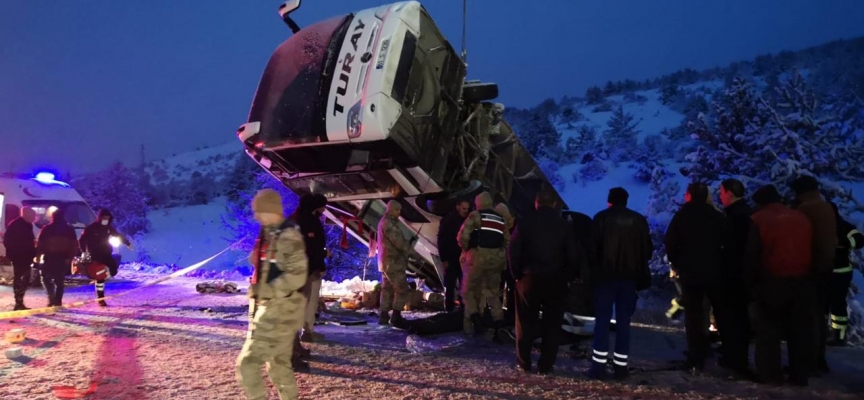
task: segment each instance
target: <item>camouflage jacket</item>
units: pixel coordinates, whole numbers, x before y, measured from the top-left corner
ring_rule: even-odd
[[[262,300],[276,298],[288,297],[298,293],[307,281],[308,267],[304,241],[298,227],[289,221],[287,221],[277,228],[262,228],[249,259],[250,263],[255,267],[253,282],[249,288],[249,297]],[[261,252],[262,246],[264,246],[265,254]]]
[[[377,234],[378,262],[380,272],[394,271],[398,269],[406,270],[409,256],[415,253],[409,241],[406,239],[399,226],[400,223],[396,217],[386,216],[379,221]]]

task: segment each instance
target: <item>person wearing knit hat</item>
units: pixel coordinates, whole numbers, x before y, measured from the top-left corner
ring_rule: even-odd
[[[270,188],[257,192],[251,205],[256,220],[261,223],[261,229],[249,259],[254,268],[248,292],[250,299],[250,325],[246,341],[236,362],[236,373],[239,382],[250,399],[267,398],[267,389],[260,374],[261,364],[268,364],[268,373],[281,399],[297,399],[298,395],[294,373],[301,368],[308,371],[308,363],[292,363],[293,346],[298,332],[303,325],[306,299],[301,290],[307,281],[308,267],[304,241],[298,226],[284,216],[281,196]]]
[[[266,218],[270,221],[280,220],[277,223],[284,219],[284,210],[282,204],[282,198],[279,193],[272,189],[262,189],[254,197],[252,201],[252,209],[255,214],[255,218],[262,224],[267,225],[265,222],[260,220],[259,214],[269,214]]]

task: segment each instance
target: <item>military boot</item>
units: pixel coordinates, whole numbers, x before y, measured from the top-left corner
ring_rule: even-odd
[[[471,314],[471,321],[474,328],[475,335],[483,335],[486,331],[486,327],[483,322],[482,317],[479,313]]]
[[[394,310],[390,319],[390,322],[392,325],[397,327],[404,326],[404,319],[401,315],[401,311],[397,310]]]
[[[390,317],[388,312],[381,312],[379,319],[378,324],[382,326],[385,326],[390,324]]]

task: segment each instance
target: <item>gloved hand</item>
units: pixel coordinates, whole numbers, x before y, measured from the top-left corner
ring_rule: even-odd
[[[127,245],[127,248],[131,251],[135,251],[135,249],[134,245],[130,243],[130,244]]]

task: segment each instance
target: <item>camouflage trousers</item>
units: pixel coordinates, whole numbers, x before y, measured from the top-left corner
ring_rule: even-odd
[[[294,341],[297,337],[297,333],[303,324],[305,308],[305,298],[299,292],[295,292],[290,297],[258,301],[257,306],[250,300],[250,307],[254,307],[254,316],[251,322],[246,341],[236,362],[236,374],[249,399],[267,399],[267,392],[260,370],[261,364],[266,364],[269,376],[277,390],[281,399],[299,399],[291,360]]]
[[[400,269],[395,271],[382,272],[380,311],[382,316],[393,310],[402,312],[408,299],[409,287],[405,270]]]
[[[506,255],[503,249],[491,249],[475,248],[465,254],[463,265],[464,280],[461,290],[465,310],[463,324],[464,331],[469,334],[476,332],[470,317],[474,314],[482,314],[487,304],[490,308],[491,315],[494,321],[503,321],[503,312],[500,294],[502,273],[506,266]]]

